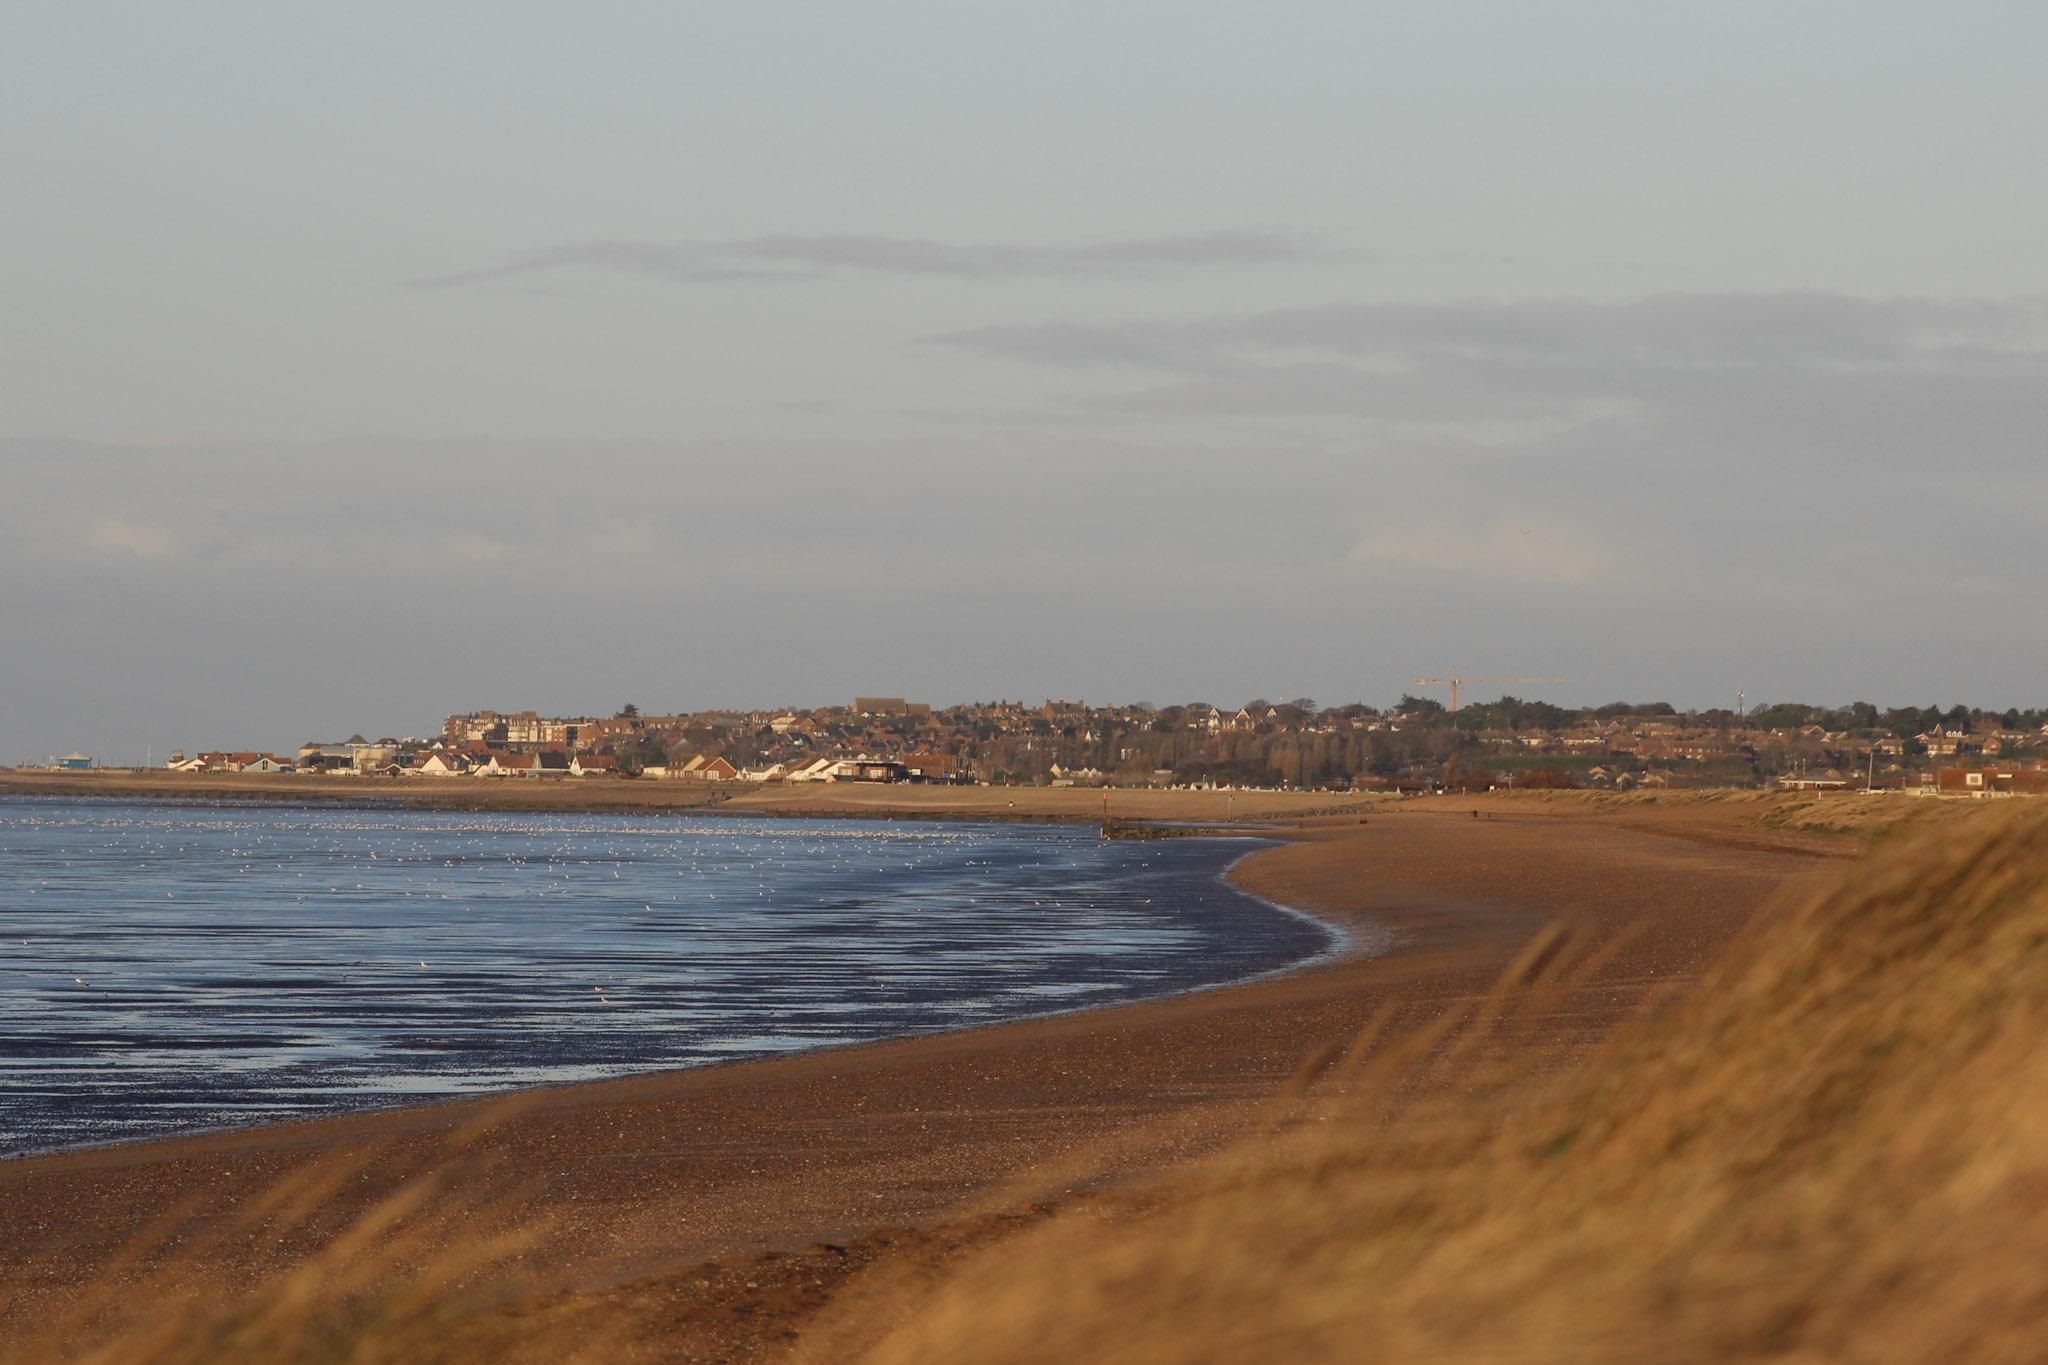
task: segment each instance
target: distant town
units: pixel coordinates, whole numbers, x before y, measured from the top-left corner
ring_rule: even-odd
[[[307,742],[290,754],[228,749],[174,753],[164,766],[178,773],[321,774],[451,781],[625,779],[646,782],[737,783],[879,782],[1318,790],[1467,791],[1500,788],[1757,788],[1896,791],[1959,796],[2048,794],[2048,711],[1775,704],[1752,709],[1681,711],[1661,702],[1573,709],[1510,697],[1459,706],[1455,688],[1450,703],[1410,694],[1384,710],[1363,703],[1323,708],[1307,697],[1226,708],[1204,703],[1091,706],[1083,701],[985,702],[938,707],[897,697],[855,697],[849,704],[815,709],[646,713],[630,704],[607,716],[546,716],[533,711],[479,710],[450,715],[435,736]],[[51,759],[50,768],[77,770],[103,766],[82,752]]]

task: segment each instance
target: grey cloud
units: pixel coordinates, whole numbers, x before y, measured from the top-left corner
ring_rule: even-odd
[[[417,291],[444,290],[569,269],[584,269],[679,283],[756,280],[801,282],[847,272],[964,279],[1134,275],[1197,268],[1292,263],[1332,258],[1328,252],[1280,237],[1239,232],[1063,245],[958,244],[919,239],[853,235],[768,235],[714,243],[678,244],[630,240],[609,240],[567,244],[521,253],[493,265],[408,279],[399,287]]]
[[[1752,364],[1764,361],[1856,365],[1924,359],[1945,354],[2026,360],[2040,355],[2041,328],[2048,312],[2038,301],[1872,300],[1832,294],[1663,295],[1616,304],[1574,300],[1338,305],[1172,323],[1000,325],[939,334],[922,341],[1030,363],[1073,367],[1114,363],[1174,370],[1216,365],[1223,356],[1310,351],[1411,362],[1436,357],[1561,364],[1626,359],[1672,364]]]
[[[586,269],[677,283],[741,280],[778,280],[793,277],[789,271],[736,267],[703,248],[638,241],[592,241],[522,252],[494,265],[402,280],[398,287],[419,293],[455,289],[575,268]]]
[[[924,338],[925,345],[1077,374],[1127,375],[1138,383],[1106,390],[1097,384],[1064,400],[1069,411],[1166,420],[1312,418],[1376,424],[1525,424],[1526,444],[1556,453],[1585,448],[1596,431],[1648,458],[1722,460],[1736,467],[1796,460],[1895,469],[1932,461],[1957,474],[2022,475],[2038,462],[2030,434],[2048,425],[2048,309],[2038,300],[1865,299],[1831,294],[1663,295],[1615,304],[1572,300],[1333,306],[1176,322],[993,326]]]

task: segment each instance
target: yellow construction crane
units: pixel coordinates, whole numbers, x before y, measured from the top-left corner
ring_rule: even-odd
[[[1566,678],[1558,677],[1485,676],[1479,677],[1461,677],[1454,668],[1445,678],[1419,678],[1414,680],[1414,686],[1431,687],[1448,687],[1449,711],[1455,713],[1461,708],[1461,686],[1468,684],[1556,685],[1568,682]]]

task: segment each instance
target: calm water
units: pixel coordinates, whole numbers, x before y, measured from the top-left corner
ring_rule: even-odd
[[[615,1075],[968,1025],[1212,984],[1291,964],[1330,947],[1326,930],[1232,891],[1218,874],[1249,846],[1240,840],[1101,841],[1091,829],[651,816],[431,813],[0,798],[0,1153]]]

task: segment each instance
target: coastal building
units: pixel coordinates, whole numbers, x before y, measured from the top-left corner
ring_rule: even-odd
[[[793,767],[784,775],[787,782],[815,782],[831,780],[830,772],[836,765],[836,760],[822,757]]]
[[[909,754],[904,757],[903,763],[909,775],[916,780],[931,782],[957,782],[961,775],[959,760],[954,754]]]
[[[296,766],[302,770],[315,771],[352,770],[356,769],[355,750],[350,744],[331,744],[315,742],[301,745],[297,751]]]
[[[838,781],[873,782],[898,782],[906,780],[910,774],[902,763],[894,760],[867,758],[863,757],[840,762],[834,769],[833,780]]]
[[[1853,786],[1850,779],[1832,769],[1824,773],[1791,775],[1777,779],[1776,786],[1782,790],[1805,791],[1847,791]]]
[[[428,753],[407,771],[413,775],[428,777],[444,777],[467,776],[471,771],[471,765],[467,758],[458,751],[443,750]]]
[[[673,770],[673,774],[687,780],[700,781],[731,781],[740,778],[738,767],[722,757],[697,754],[679,768]]]
[[[1977,767],[1944,767],[1933,775],[1932,787],[1942,796],[1980,799],[2024,795],[2048,795],[2048,772],[2037,768],[2022,768],[2015,765],[1990,765]],[[1923,775],[1923,785],[1929,780]]]

